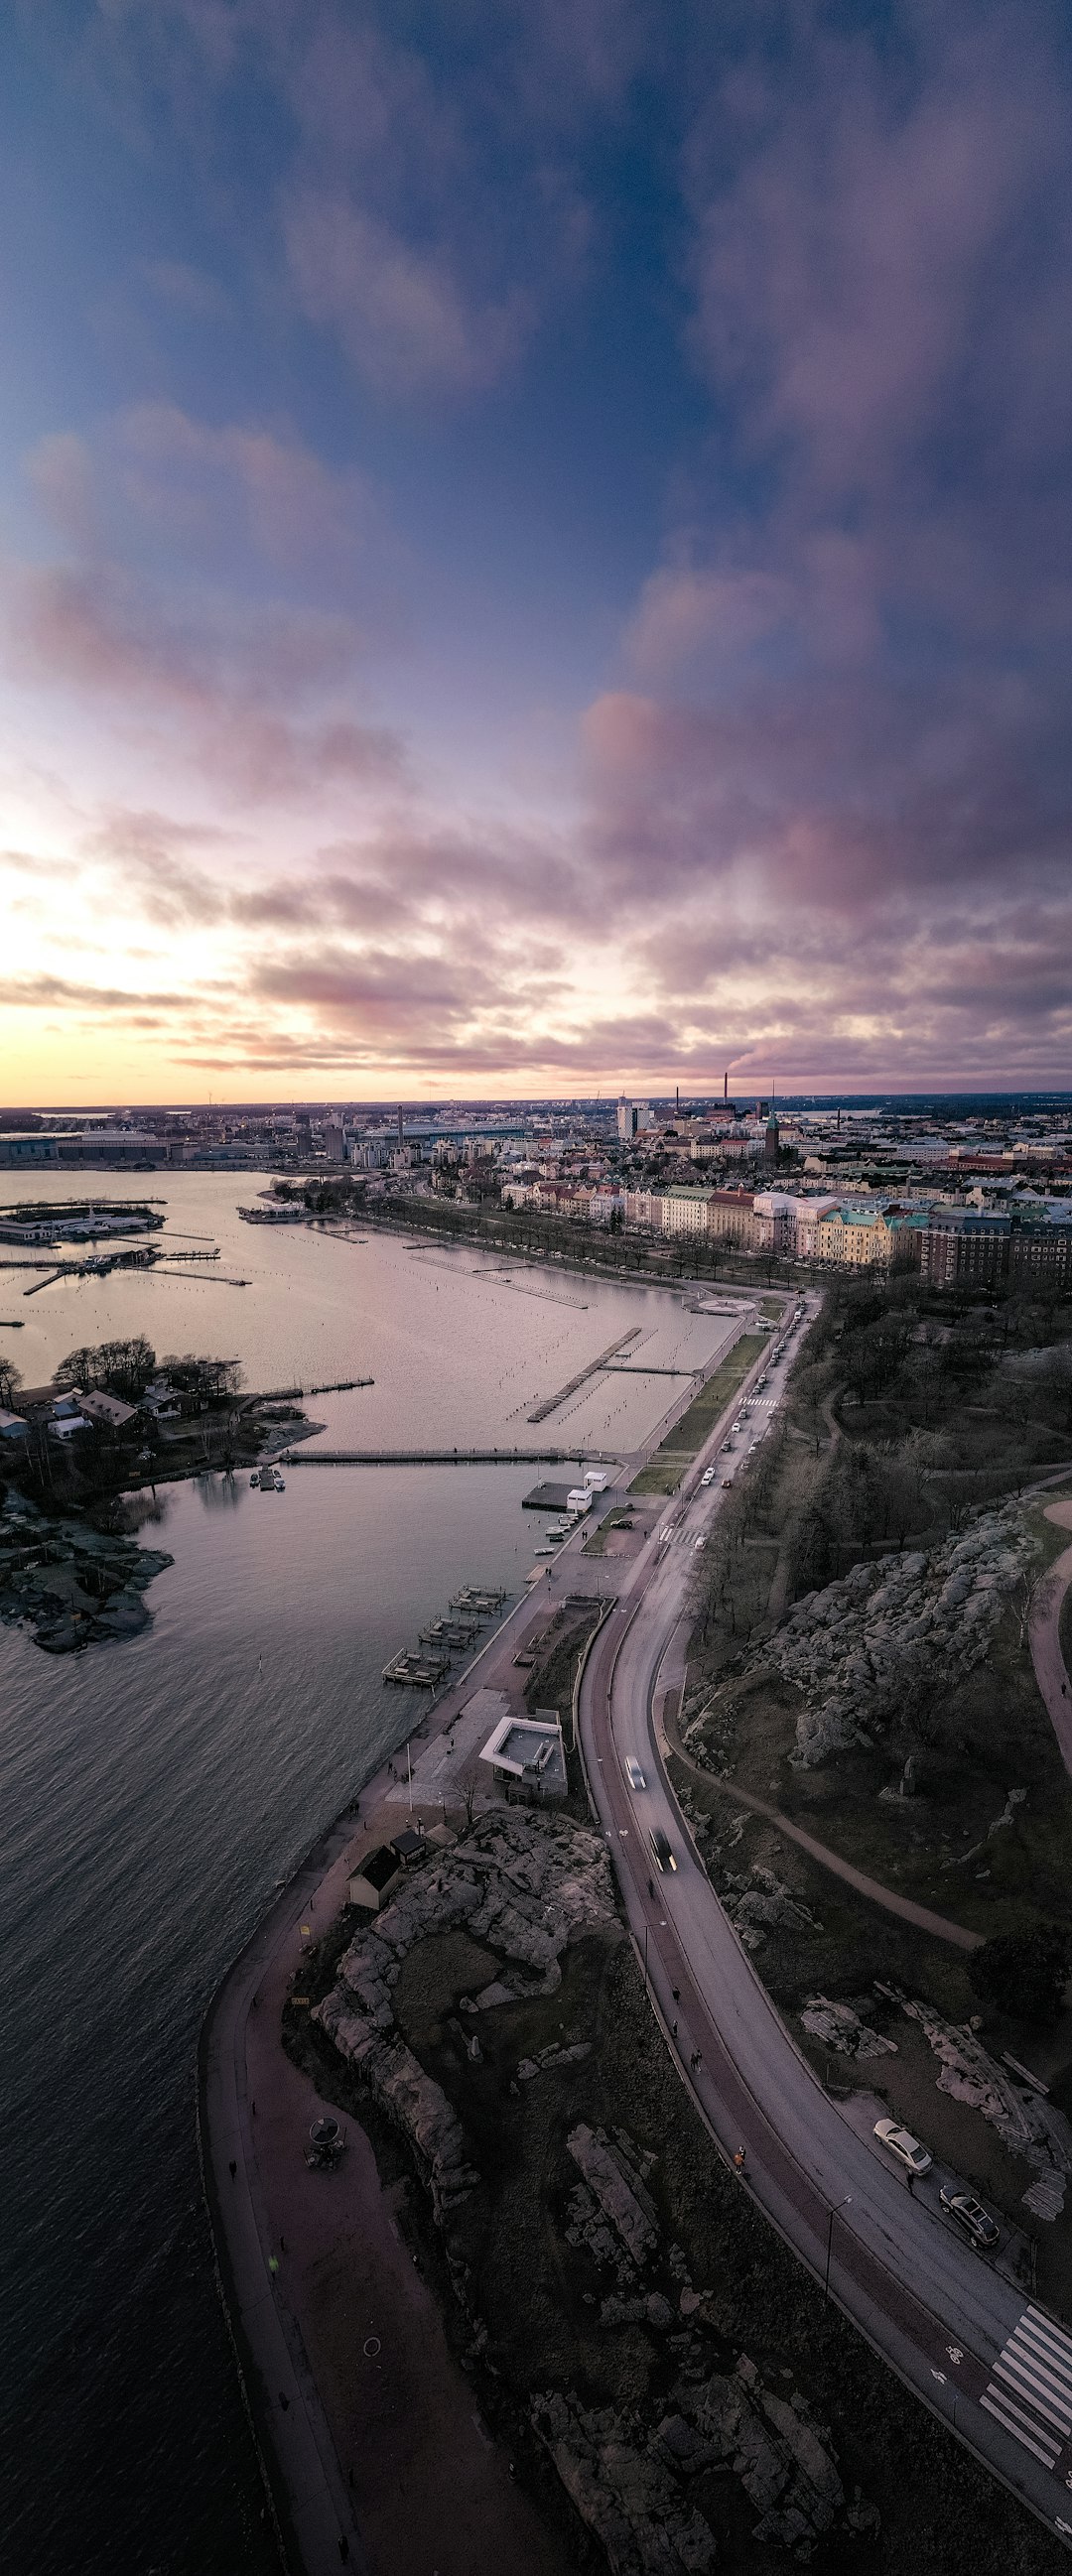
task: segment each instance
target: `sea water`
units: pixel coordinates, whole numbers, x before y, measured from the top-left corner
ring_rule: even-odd
[[[275,2563],[212,2273],[195,2153],[193,2070],[198,2029],[210,1994],[272,1895],[318,1834],[411,1726],[421,1700],[383,1687],[381,1665],[467,1579],[522,1589],[540,1524],[520,1508],[535,1471],[506,1467],[289,1468],[282,1496],[218,1475],[161,1490],[162,1520],[144,1535],[175,1558],[145,1595],[154,1623],[137,1639],[54,1660],[20,1630],[0,1628],[0,2042],[5,2070],[0,2202],[4,2212],[0,2347],[5,2532],[11,2564],[39,2576],[260,2576]],[[140,1184],[166,1194],[168,1225],[220,1243],[219,1277],[117,1274],[21,1294],[34,1274],[0,1271],[0,1315],[32,1318],[28,1331],[2,1339],[35,1384],[75,1345],[143,1330],[158,1348],[240,1357],[250,1387],[373,1375],[373,1388],[312,1401],[321,1446],[637,1445],[681,1389],[675,1379],[599,1375],[535,1429],[526,1414],[634,1325],[628,1360],[696,1368],[715,1350],[725,1323],[688,1314],[675,1293],[614,1287],[379,1235],[360,1241],[241,1226],[231,1177],[162,1174]],[[74,1196],[66,1176],[12,1181],[11,1197]],[[95,1176],[101,1197],[140,1196],[134,1177]]]

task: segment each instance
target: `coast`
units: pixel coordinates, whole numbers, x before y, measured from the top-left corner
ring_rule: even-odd
[[[574,2576],[584,2544],[552,2478],[539,2503],[482,2420],[465,2362],[450,2349],[441,2304],[426,2287],[405,2239],[406,2156],[381,2181],[369,2136],[332,2092],[330,2080],[284,2050],[281,2020],[301,2009],[302,1959],[339,1919],[353,1862],[410,1822],[463,1826],[476,1807],[497,1801],[476,1757],[487,1727],[457,1721],[479,1688],[520,1695],[516,1657],[530,1664],[559,1604],[608,1601],[607,1565],[585,1557],[583,1530],[511,1609],[427,1720],[414,1725],[405,1777],[390,1762],[360,1789],[360,1808],[346,1809],[266,1917],[212,2001],[202,2034],[198,2065],[201,2152],[220,2283],[281,2544],[291,2576],[314,2576],[348,2561],[375,2576],[471,2576],[475,2566],[516,2564],[530,2576]],[[312,2122],[324,2114],[348,2125],[348,2146],[339,2171],[308,2173],[303,2156]],[[652,1451],[693,1398],[685,1387],[645,1445]],[[527,2451],[525,2475],[540,2480]]]

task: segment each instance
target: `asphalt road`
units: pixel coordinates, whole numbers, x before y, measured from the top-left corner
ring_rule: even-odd
[[[725,2154],[747,2151],[742,2181],[793,2248],[834,2296],[883,2358],[1010,2489],[1067,2543],[1072,2540],[1072,2336],[1009,2285],[943,2215],[915,2197],[883,2149],[858,2137],[818,2082],[774,2009],[698,1860],[666,1775],[660,1725],[665,1691],[680,1687],[690,1619],[687,1594],[697,1546],[720,1508],[721,1480],[703,1489],[699,1476],[718,1457],[720,1473],[743,1462],[742,1437],[727,1462],[719,1455],[725,1417],[697,1460],[686,1489],[669,1503],[590,1654],[579,1696],[581,1742],[593,1796],[613,1851],[631,1926],[643,1955],[654,2002],[705,2119]],[[666,1833],[677,1867],[660,1873],[646,1839],[654,1826]],[[769,1367],[765,1398],[781,1399],[793,1344],[778,1365]],[[639,1764],[646,1786],[636,1792],[625,1777],[627,1759]],[[771,1417],[757,1407],[748,1417],[748,1433]]]

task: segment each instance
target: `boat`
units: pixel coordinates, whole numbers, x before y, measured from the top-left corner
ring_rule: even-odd
[[[537,1545],[533,1551],[535,1556],[543,1558],[550,1557],[556,1552],[554,1547],[550,1545]]]
[[[277,1471],[275,1481],[276,1491],[281,1492],[285,1491],[285,1480]]]
[[[254,1470],[249,1479],[250,1488],[255,1489],[259,1487],[260,1481],[260,1476],[258,1471]]]

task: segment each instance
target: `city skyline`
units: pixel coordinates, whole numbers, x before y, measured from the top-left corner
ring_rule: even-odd
[[[1069,27],[1055,6],[750,8],[665,14],[645,0],[405,11],[272,0],[168,0],[151,8],[40,3],[0,29],[6,134],[0,229],[9,305],[0,598],[5,948],[0,1094],[12,1107],[51,1102],[611,1096],[618,1091],[752,1094],[1037,1091],[1072,1086],[1069,720],[1072,196]]]

